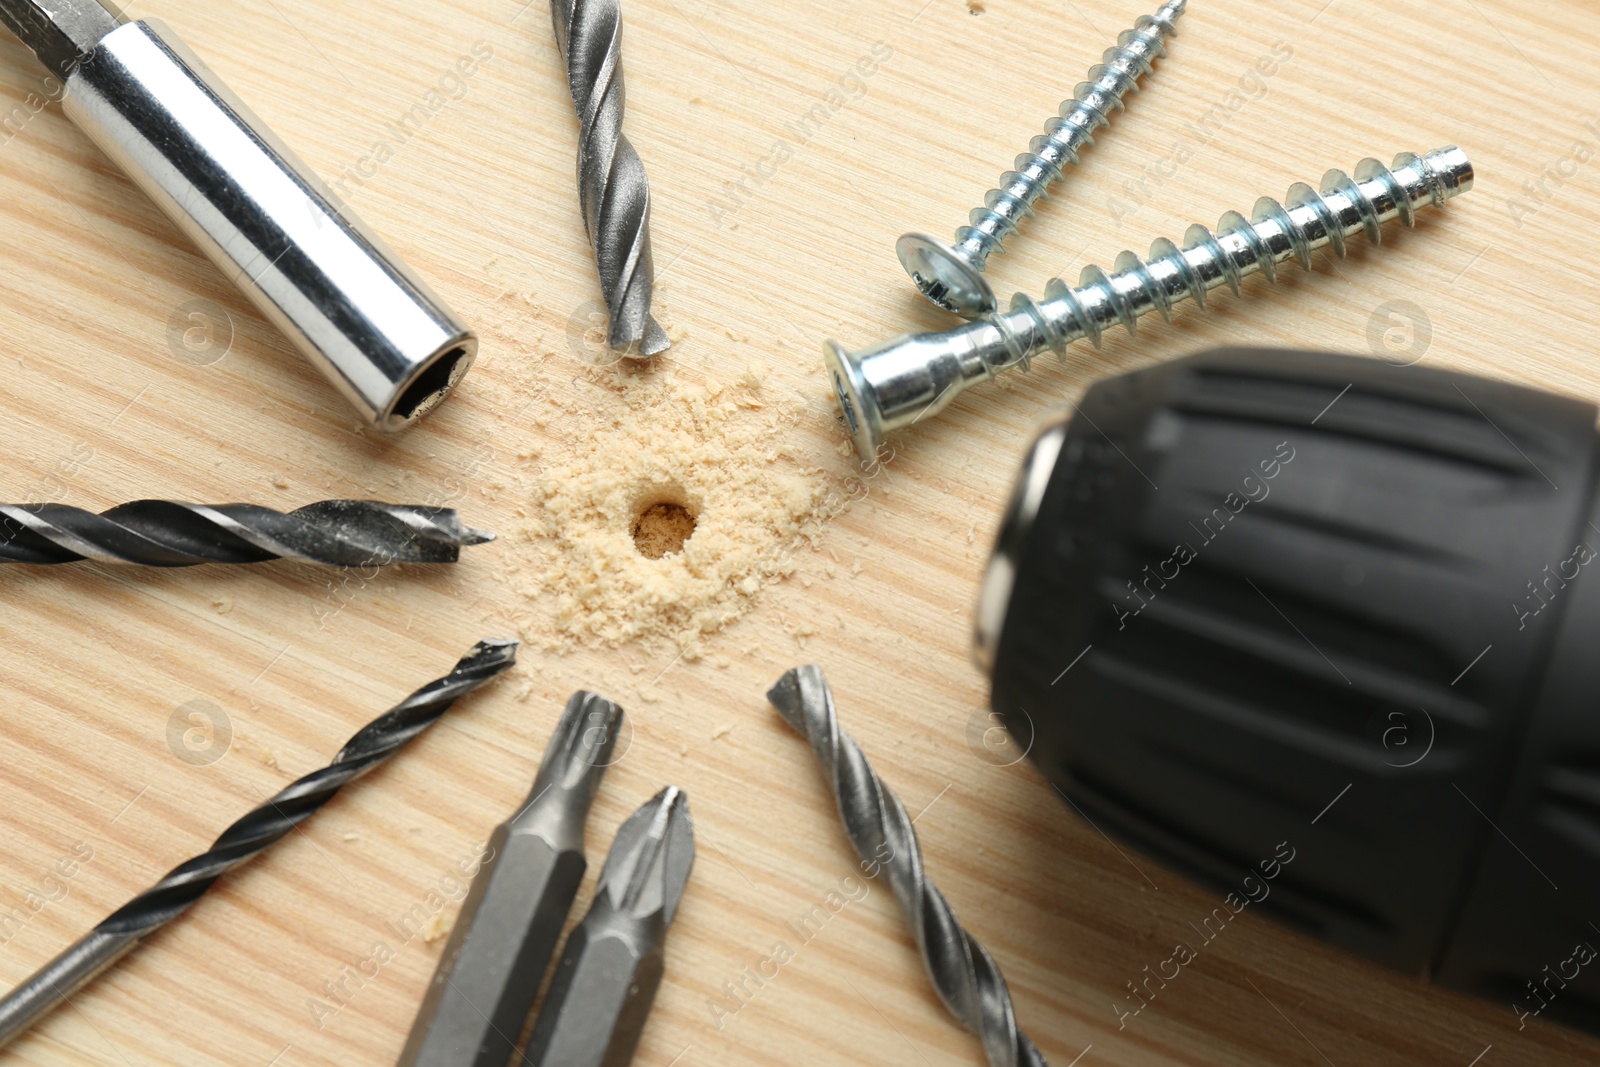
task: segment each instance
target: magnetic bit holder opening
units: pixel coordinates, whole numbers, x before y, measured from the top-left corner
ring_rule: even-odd
[[[404,428],[442,401],[469,368],[476,354],[477,339],[463,324],[170,29],[158,20],[127,21],[93,0],[0,0],[0,18],[64,84],[63,110],[85,134],[173,220],[240,290],[342,393],[368,425],[387,432]]]

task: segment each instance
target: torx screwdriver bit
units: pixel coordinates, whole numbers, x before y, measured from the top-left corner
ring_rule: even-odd
[[[669,786],[626,820],[616,835],[601,875],[592,907],[569,937],[523,1060],[534,1067],[625,1067],[633,1057],[664,974],[665,933],[674,918],[694,861],[694,835],[686,793]]]
[[[586,818],[607,767],[613,761],[623,710],[604,698],[582,690],[571,697],[553,735],[524,807],[493,832],[482,865],[461,908],[397,1067],[506,1067],[538,992],[587,867],[583,849]]]
[[[405,428],[444,399],[474,362],[478,339],[447,307],[161,20],[130,20],[95,0],[0,0],[0,19],[62,83],[58,91],[64,113],[205,253],[249,301],[344,395],[367,425],[386,432]]]
[[[791,669],[768,691],[768,700],[787,723],[808,739],[833,792],[848,837],[863,863],[880,865],[910,923],[936,991],[949,1012],[981,1040],[989,1067],[1046,1067],[1045,1058],[1017,1025],[1010,992],[996,962],[984,947],[961,926],[947,900],[927,876],[913,823],[897,796],[879,779],[854,740],[840,729],[832,694],[820,667],[813,665]]]
[[[487,639],[479,642],[445,677],[430,682],[356,733],[326,767],[305,775],[229,826],[206,852],[179,865],[148,890],[128,902],[0,1001],[0,1049],[49,1011],[73,995],[154,932],[184,913],[224,874],[254,857],[320,810],[345,785],[383,763],[440,718],[457,699],[493,680],[514,665],[518,641]]]
[[[285,559],[336,566],[368,566],[398,563],[455,563],[461,547],[492,542],[494,534],[464,526],[453,509],[349,500],[317,502],[286,514],[255,505],[233,504],[211,506],[146,499],[119,506],[99,515],[60,504],[0,505],[0,563],[59,564],[85,560],[172,568],[208,563],[243,564]]]

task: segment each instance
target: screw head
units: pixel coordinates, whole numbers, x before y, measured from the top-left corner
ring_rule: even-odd
[[[874,392],[867,382],[855,357],[836,341],[830,339],[824,342],[824,362],[845,422],[860,459],[871,463],[883,441],[882,420]]]
[[[947,245],[925,234],[908,233],[901,236],[896,243],[897,254],[903,267],[925,297],[938,306],[968,319],[972,319],[995,310],[997,306],[995,295],[982,273]]]

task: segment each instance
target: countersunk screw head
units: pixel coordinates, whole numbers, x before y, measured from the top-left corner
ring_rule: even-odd
[[[982,273],[952,248],[928,235],[919,233],[906,233],[896,241],[896,251],[902,266],[924,296],[939,307],[968,319],[993,311],[998,306],[995,294]]]
[[[882,422],[875,393],[862,374],[857,359],[838,342],[830,339],[824,343],[824,361],[829,378],[833,385],[844,420],[858,454],[864,460],[874,456],[883,440]]]

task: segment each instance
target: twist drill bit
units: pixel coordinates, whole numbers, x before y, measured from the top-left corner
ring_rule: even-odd
[[[204,853],[177,866],[147,891],[134,898],[0,1000],[0,1049],[56,1006],[73,995],[150,935],[188,910],[222,875],[254,857],[321,809],[343,786],[381,764],[439,719],[457,699],[494,679],[514,664],[518,641],[489,639],[479,642],[448,675],[429,683],[356,733],[326,767],[304,776],[229,826]]]
[[[851,354],[831,340],[825,344],[825,361],[848,427],[861,459],[872,461],[885,433],[911,424],[944,408],[965,388],[1019,365],[1026,369],[1032,357],[1048,349],[1063,356],[1067,345],[1085,336],[1098,348],[1104,330],[1119,323],[1134,334],[1136,319],[1153,310],[1169,319],[1173,305],[1190,298],[1203,308],[1209,291],[1225,284],[1237,294],[1244,278],[1258,272],[1273,280],[1278,266],[1292,258],[1309,271],[1313,251],[1326,247],[1342,258],[1349,238],[1361,233],[1377,245],[1382,225],[1396,219],[1410,228],[1419,207],[1438,206],[1473,187],[1473,166],[1461,149],[1451,146],[1420,156],[1405,152],[1394,158],[1392,170],[1373,158],[1360,163],[1353,178],[1338,169],[1325,173],[1319,191],[1301,182],[1290,189],[1286,205],[1266,196],[1257,201],[1250,220],[1235,211],[1222,215],[1216,234],[1199,224],[1188,228],[1183,249],[1164,237],[1152,243],[1148,263],[1130,251],[1117,257],[1112,275],[1093,265],[1084,268],[1076,290],[1058,278],[1048,284],[1043,302],[1018,293],[1007,312],[994,312],[945,332],[902,335]]]
[[[454,509],[348,500],[322,501],[285,514],[255,505],[235,504],[210,506],[155,500],[143,500],[118,506],[100,515],[58,504],[0,505],[0,563],[57,564],[88,560],[162,567],[190,566],[206,563],[244,564],[283,558],[336,566],[364,566],[397,563],[454,563],[461,547],[491,542],[495,535],[463,526]]]
[[[595,254],[610,320],[607,342],[613,347],[650,357],[668,348],[671,342],[651,314],[653,291],[653,265],[650,237],[650,190],[644,165],[622,130],[625,96],[621,50],[622,23],[619,0],[552,0],[552,14],[557,42],[567,69],[569,88],[580,123],[580,140],[577,169],[580,198],[586,231]]]
[[[1065,164],[1078,164],[1080,150],[1094,143],[1094,131],[1109,124],[1112,112],[1124,109],[1123,97],[1139,89],[1139,78],[1152,72],[1155,59],[1166,55],[1166,40],[1177,35],[1176,21],[1185,11],[1186,0],[1169,0],[1153,15],[1141,15],[1134,28],[1122,32],[1115,47],[1106,50],[1100,63],[1093,67],[1042,133],[1031,141],[1029,151],[1016,158],[1013,169],[1001,176],[1000,185],[986,194],[984,207],[972,209],[968,224],[957,232],[954,245],[946,245],[925,234],[907,233],[895,245],[900,262],[924,296],[938,306],[969,319],[996,309],[995,296],[983,274],[988,257],[1000,251],[1004,239],[1017,231],[1022,218],[1033,213],[1033,205],[1045,195],[1050,184],[1062,178]]]
[[[909,918],[930,977],[946,1009],[981,1039],[989,1067],[1045,1067],[1045,1058],[1018,1028],[1009,990],[995,960],[958,922],[943,894],[927,878],[913,823],[896,795],[877,777],[854,740],[839,729],[833,697],[820,667],[810,665],[790,670],[768,692],[769,701],[790,726],[808,738],[833,790],[847,834],[862,862],[881,865],[899,902]]]
[[[627,819],[617,833],[601,874],[593,906],[569,937],[524,1058],[533,1067],[625,1067],[632,1058],[664,974],[664,941],[689,877],[694,857],[694,835],[686,794],[669,786]]]
[[[493,831],[483,863],[466,898],[397,1065],[401,1067],[505,1067],[530,1012],[587,866],[583,848],[586,818],[607,767],[613,760],[623,709],[595,694],[580,691],[569,700],[547,749],[527,801],[519,811]]]

